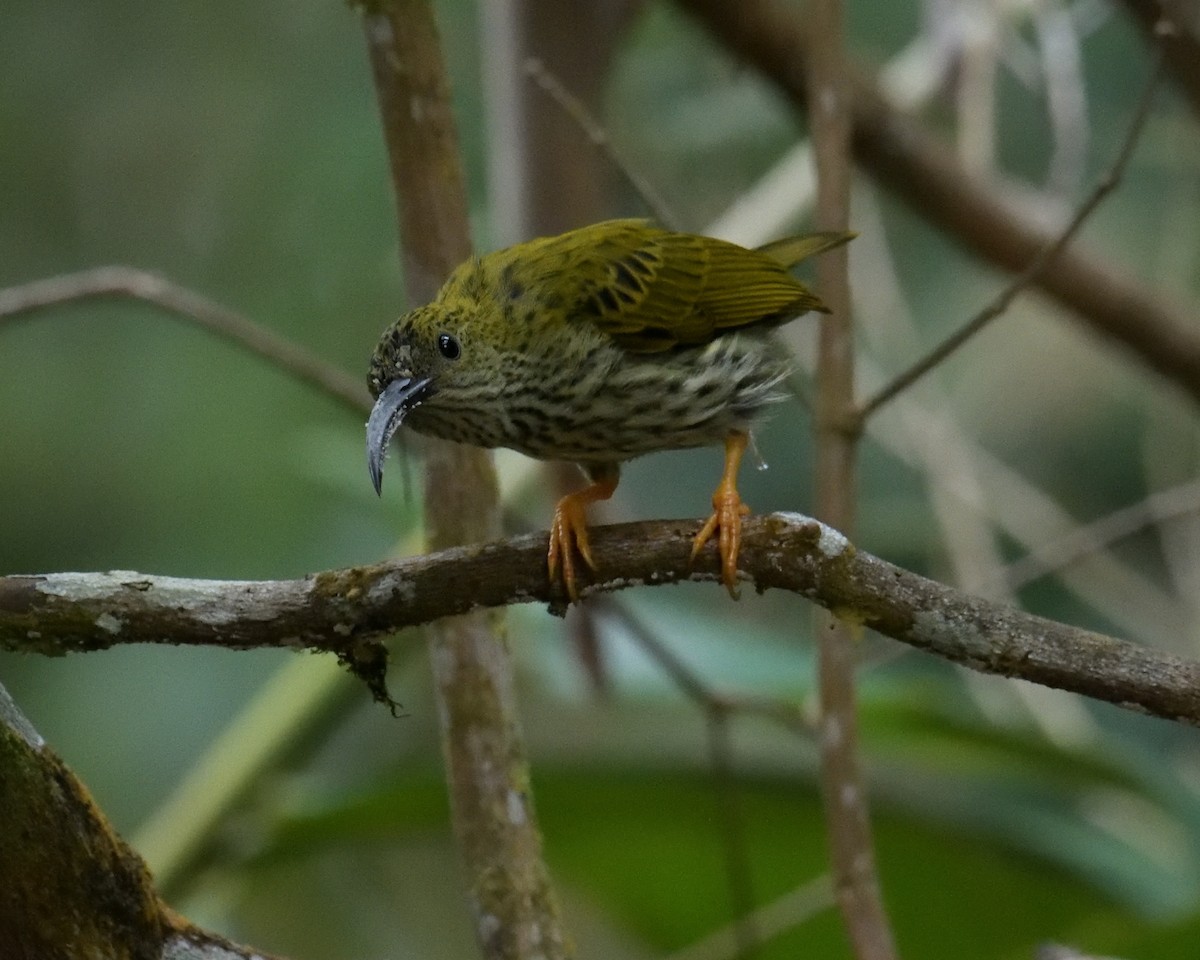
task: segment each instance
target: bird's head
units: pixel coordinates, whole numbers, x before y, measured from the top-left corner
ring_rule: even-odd
[[[456,395],[470,388],[482,366],[481,357],[487,352],[485,344],[475,342],[481,338],[464,334],[464,327],[477,330],[479,325],[470,323],[466,311],[448,308],[445,303],[437,302],[406,313],[386,330],[375,349],[370,363],[368,386],[375,402],[367,424],[367,452],[370,475],[377,494],[381,491],[383,462],[391,439],[409,414],[422,404],[452,404]],[[468,341],[474,349],[468,354]]]

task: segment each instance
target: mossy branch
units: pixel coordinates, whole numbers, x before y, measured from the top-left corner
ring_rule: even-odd
[[[465,605],[452,617],[439,617],[426,632],[431,656],[454,830],[466,876],[468,902],[480,951],[487,960],[511,960],[530,956],[559,960],[574,953],[559,916],[558,902],[544,859],[515,696],[512,669],[502,623]],[[451,270],[471,253],[467,203],[457,134],[433,8],[429,0],[386,0],[364,9],[363,26],[396,198],[407,293],[418,303],[430,299]],[[499,534],[498,484],[489,451],[433,440],[425,445],[425,537],[430,551],[488,539]],[[373,662],[373,650],[366,647],[347,651],[342,657],[356,667]],[[337,583],[322,578],[319,590],[335,608],[343,601]]]
[[[432,555],[314,574],[299,580],[263,581],[187,580],[128,572],[52,574],[0,577],[0,649],[56,654],[107,648],[126,643],[208,644],[230,648],[289,647],[352,655],[359,646],[400,629],[475,610],[539,600],[562,612],[565,598],[546,581],[544,533],[442,551]],[[740,558],[741,573],[760,590],[781,589],[800,594],[849,621],[979,672],[1024,679],[1169,719],[1200,726],[1200,664],[965,594],[856,549],[833,529],[799,514],[772,514],[747,520]],[[696,521],[680,519],[594,528],[591,545],[601,573],[583,592],[612,591],[638,585],[717,580],[718,558],[707,550],[690,569],[688,558]]]
[[[131,957],[167,960],[272,960],[264,952],[242,947],[192,925],[169,908],[154,891],[149,872],[138,855],[116,834],[85,788],[46,744],[0,685],[0,809],[4,810],[5,828],[0,834],[0,874],[4,879],[4,895],[0,897],[0,943],[4,957]]]

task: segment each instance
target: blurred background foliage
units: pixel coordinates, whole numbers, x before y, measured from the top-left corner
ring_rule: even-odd
[[[356,14],[334,3],[76,4],[7,0],[0,20],[0,287],[110,262],[150,269],[241,311],[349,371],[362,371],[376,335],[405,302],[382,142]],[[324,659],[149,647],[57,660],[0,656],[0,680],[155,867],[180,910],[233,936],[301,959],[471,955],[420,637],[399,636],[391,684],[406,713],[396,721]],[[785,724],[750,711],[730,719],[732,774],[714,769],[705,718],[637,638],[648,629],[714,691],[812,707],[809,609],[794,597],[746,595],[737,607],[710,586],[630,592],[595,612],[607,687],[592,686],[561,623],[537,608],[514,609],[508,618],[547,849],[582,956],[730,956],[705,941],[747,897],[766,905],[797,890],[817,891],[785,906],[763,956],[847,956],[840,925],[819,885],[826,860],[811,741]],[[419,509],[394,481],[378,503],[363,469],[362,419],[252,357],[140,304],[103,301],[54,310],[0,329],[0,573],[119,569],[222,579],[292,577],[412,549]],[[1193,732],[1059,694],[969,675],[870,636],[863,641],[863,737],[887,900],[905,956],[1018,958],[1051,939],[1108,955],[1193,959],[1200,932],[1200,747]],[[1199,446],[1192,405],[1033,293],[916,391],[926,411],[891,419],[865,448],[858,543],[912,569],[995,594],[1005,562],[1056,536],[1045,502],[1069,529],[1194,476]],[[868,63],[919,66],[931,12],[982,30],[995,70],[984,103],[935,98],[922,113],[960,146],[973,109],[995,108],[990,172],[1021,179],[1042,210],[1063,211],[1111,161],[1148,68],[1144,44],[1126,16],[1102,3],[960,4],[851,0],[852,49]],[[620,153],[661,191],[684,227],[703,230],[804,135],[804,125],[774,90],[728,58],[672,6],[655,2],[628,20],[596,106]],[[864,333],[863,383],[877,383],[978,309],[1004,282],[901,204],[860,182],[852,270]],[[1173,93],[1162,93],[1125,184],[1085,229],[1087,246],[1159,290],[1195,303],[1200,272],[1200,152],[1194,119]],[[1020,592],[1030,609],[1196,655],[1197,520],[1185,513],[1103,551],[1099,598],[1053,570]],[[506,235],[488,179],[496,156],[484,105],[491,35],[471,0],[443,0],[438,9],[454,84],[478,245]],[[659,455],[632,464],[608,518],[700,515],[720,467],[716,451]],[[756,510],[803,509],[809,504],[808,418],[792,403],[758,434],[768,471],[747,471],[742,488]],[[1077,156],[1064,178],[1039,66],[1038,11],[1071,16],[1079,41],[1082,124],[1067,128]],[[994,551],[967,577],[937,499],[968,479],[960,499]],[[515,524],[543,527],[553,486],[526,480],[519,458],[501,454]],[[609,170],[605,214],[640,215],[642,204]],[[966,442],[942,458],[913,454],[949,432]],[[803,355],[814,328],[802,321],[790,333]]]

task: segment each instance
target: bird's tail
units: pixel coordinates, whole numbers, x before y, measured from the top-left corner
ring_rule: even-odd
[[[812,233],[785,238],[771,242],[757,248],[759,252],[763,253],[787,267],[793,266],[808,258],[828,251],[848,242],[858,235],[854,232],[829,231]]]

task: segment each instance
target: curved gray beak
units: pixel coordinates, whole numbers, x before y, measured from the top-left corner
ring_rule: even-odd
[[[408,412],[420,404],[428,392],[430,378],[415,380],[411,378],[398,378],[390,383],[379,395],[371,412],[367,425],[367,457],[370,476],[377,494],[381,494],[382,470],[390,440],[399,428]]]

